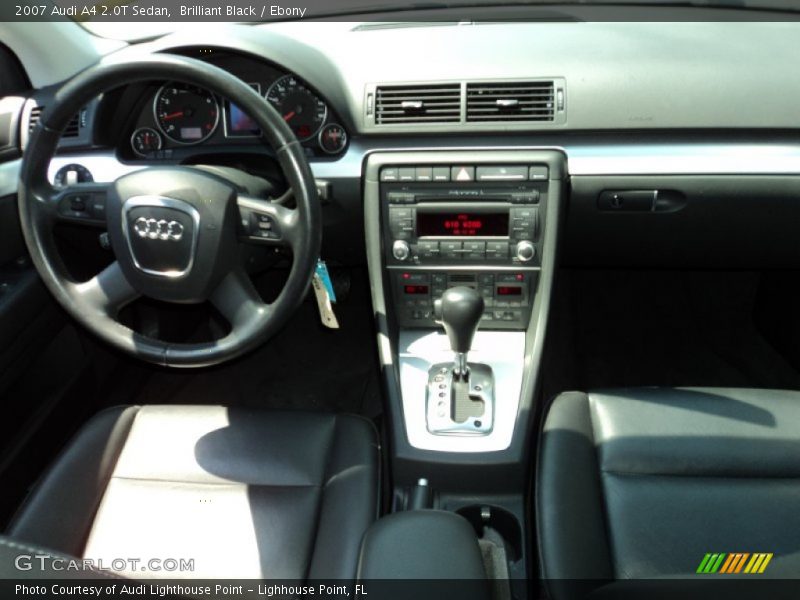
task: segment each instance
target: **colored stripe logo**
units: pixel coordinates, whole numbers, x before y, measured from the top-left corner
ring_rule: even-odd
[[[773,553],[706,553],[701,562],[697,568],[696,573],[701,574],[736,574],[740,573],[751,574],[759,574],[764,573],[773,556]]]

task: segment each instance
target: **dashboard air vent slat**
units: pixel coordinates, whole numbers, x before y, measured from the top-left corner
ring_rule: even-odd
[[[62,134],[62,138],[78,137],[81,124],[80,121],[80,114],[76,114],[69,122]],[[32,133],[35,127],[38,123],[45,106],[34,106],[31,110],[29,118],[28,133]]]
[[[387,124],[447,122],[459,122],[461,118],[461,84],[455,84],[423,85],[379,86],[376,90],[376,107],[375,112],[376,124]]]
[[[555,112],[554,81],[532,81],[516,83],[467,83],[466,118],[468,122],[485,121],[553,121]]]

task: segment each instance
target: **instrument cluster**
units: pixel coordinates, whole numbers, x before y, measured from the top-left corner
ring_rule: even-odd
[[[194,146],[236,148],[259,142],[260,132],[253,119],[234,103],[198,86],[172,81],[165,82],[142,103],[142,107],[131,128],[127,146],[122,152],[134,159],[170,158],[175,152],[187,150]],[[210,51],[202,59],[225,69],[244,80],[278,111],[297,138],[311,155],[336,156],[346,149],[348,141],[347,132],[324,99],[309,85],[295,74],[287,73],[250,57]]]

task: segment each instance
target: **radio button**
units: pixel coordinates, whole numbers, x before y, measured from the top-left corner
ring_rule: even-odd
[[[523,181],[528,179],[528,168],[524,166],[488,166],[477,168],[477,181]]]
[[[538,190],[532,190],[528,192],[512,192],[510,196],[510,200],[512,204],[537,204],[540,198]]]
[[[478,283],[483,286],[494,286],[494,274],[490,273],[478,273]],[[498,242],[488,242],[487,247],[488,252],[488,244],[496,243]]]
[[[412,204],[415,202],[415,198],[414,194],[409,193],[397,192],[392,192],[387,195],[387,199],[390,204]]]
[[[420,181],[427,182],[432,181],[433,177],[433,171],[432,167],[416,167],[415,173],[415,177],[416,181]]]
[[[416,168],[412,167],[399,168],[399,181],[415,181],[415,169]]]
[[[462,242],[450,241],[443,241],[440,245],[441,254],[443,258],[456,258],[460,259],[462,254]]]
[[[418,250],[418,254],[420,258],[438,258],[440,251],[439,242],[429,241],[419,241],[417,246]]]
[[[508,258],[509,250],[509,246],[508,242],[491,241],[486,243],[486,257],[492,259],[504,259]]]
[[[398,169],[394,167],[386,167],[381,170],[380,175],[380,182],[390,182],[399,180],[399,176]]]
[[[410,254],[410,248],[407,242],[402,240],[396,240],[393,245],[392,250],[392,255],[396,260],[403,261],[409,258]]]
[[[450,182],[450,167],[434,167],[432,173],[433,181],[438,182]]]
[[[530,241],[524,240],[517,244],[515,254],[517,259],[521,262],[529,262],[535,257],[536,249],[535,247]]]
[[[484,259],[486,255],[486,242],[470,241],[465,241],[463,244],[464,256],[468,259]]]
[[[529,180],[543,181],[548,179],[548,167],[544,166],[531,166],[529,172]]]
[[[511,208],[511,214],[512,218],[517,219],[529,219],[527,220],[533,219],[534,211],[538,209],[524,208]]]
[[[390,210],[390,219],[393,221],[397,219],[408,219],[412,218],[412,208],[396,208],[392,207]]]

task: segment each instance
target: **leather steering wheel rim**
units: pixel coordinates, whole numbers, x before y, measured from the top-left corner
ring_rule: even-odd
[[[160,365],[178,367],[203,367],[232,359],[265,342],[288,318],[307,292],[320,251],[322,219],[315,183],[302,147],[276,110],[247,84],[226,71],[202,61],[173,55],[159,54],[136,59],[103,62],[84,71],[65,84],[56,94],[53,103],[46,108],[30,139],[22,162],[18,198],[21,226],[33,263],[49,290],[73,318],[110,345],[130,355]],[[241,266],[237,266],[219,280],[208,298],[231,323],[231,333],[216,341],[194,344],[174,344],[144,336],[121,324],[115,317],[119,309],[140,295],[119,265],[118,247],[113,246],[118,260],[87,283],[72,281],[57,251],[53,236],[53,227],[58,220],[58,201],[64,199],[64,192],[50,185],[47,174],[61,134],[72,116],[95,97],[120,85],[153,80],[169,80],[200,86],[235,103],[256,121],[266,142],[271,146],[296,200],[296,209],[289,209],[264,202],[256,206],[275,218],[284,228],[294,259],[286,283],[274,303],[264,304]],[[186,175],[189,168],[177,166],[176,171]],[[213,185],[215,176],[207,174],[208,181]]]

